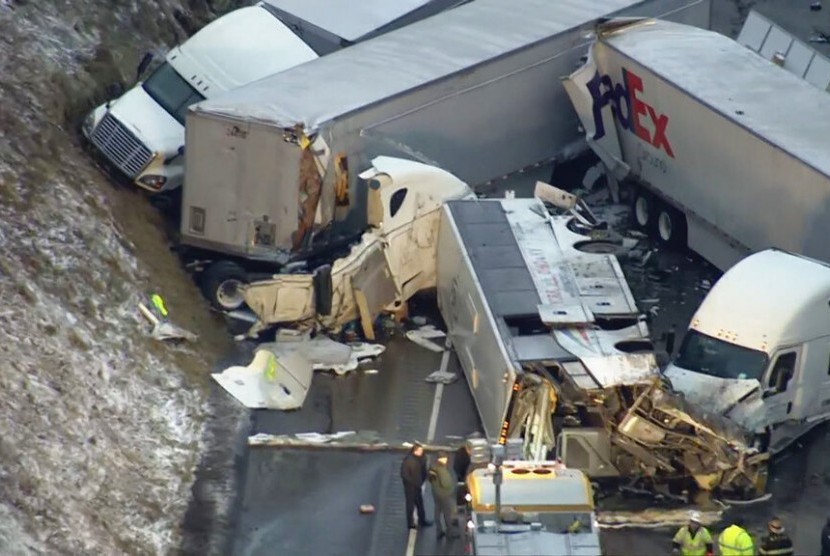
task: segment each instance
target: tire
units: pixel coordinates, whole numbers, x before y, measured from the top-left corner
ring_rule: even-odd
[[[656,199],[650,194],[642,188],[637,188],[634,193],[632,204],[632,212],[631,216],[632,224],[638,228],[645,231],[652,231],[655,219],[655,211]]]
[[[682,248],[686,246],[687,227],[685,216],[678,210],[666,204],[663,204],[658,208],[655,226],[655,237],[662,243],[674,247]]]
[[[218,261],[210,265],[204,272],[201,282],[202,292],[214,308],[223,311],[230,311],[238,309],[246,303],[238,287],[249,283],[248,275],[241,266],[231,261]]]

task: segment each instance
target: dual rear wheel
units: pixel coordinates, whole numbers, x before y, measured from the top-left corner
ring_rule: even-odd
[[[685,247],[687,239],[687,222],[683,213],[658,198],[643,188],[637,188],[634,194],[632,210],[632,219],[635,226],[652,236],[662,243],[675,247]]]

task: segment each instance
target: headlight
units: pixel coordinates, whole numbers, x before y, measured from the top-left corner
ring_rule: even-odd
[[[475,528],[475,524],[473,520],[468,520],[467,525],[467,529],[470,530],[474,530]]]
[[[465,494],[465,497],[464,497],[467,502],[471,502],[472,501],[472,497],[470,493]]]
[[[167,177],[162,175],[155,175],[150,174],[142,176],[138,179],[139,183],[154,189],[159,190],[164,186],[167,180]]]
[[[82,131],[85,136],[90,136],[94,128],[95,114],[92,110],[86,117],[83,122],[82,127]]]

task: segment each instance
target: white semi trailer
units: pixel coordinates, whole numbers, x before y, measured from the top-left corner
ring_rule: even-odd
[[[673,484],[710,490],[752,492],[765,489],[765,454],[751,446],[750,433],[719,416],[705,415],[674,395],[661,378],[648,332],[615,256],[604,252],[609,244],[593,240],[574,215],[550,216],[539,199],[448,200],[442,210],[437,243],[437,301],[490,443],[522,445],[521,457],[537,461],[558,457],[570,468],[580,469],[595,479],[642,479],[648,487]]]
[[[612,176],[636,182],[633,214],[637,224],[653,231],[662,241],[687,246],[724,271],[749,254],[772,246],[830,262],[830,244],[825,237],[830,226],[830,139],[826,125],[830,118],[830,95],[724,36],[695,27],[659,20],[616,20],[599,25],[585,65],[563,81],[591,145],[608,167]]]
[[[267,275],[288,262],[313,259],[358,237],[367,226],[367,191],[357,176],[377,156],[406,157],[443,168],[473,187],[518,170],[573,155],[584,146],[577,128],[577,118],[557,80],[578,66],[597,20],[611,15],[658,16],[706,27],[709,22],[709,0],[516,0],[478,0],[194,105],[188,113],[186,131],[187,155],[180,238],[195,271],[204,269],[203,292],[218,308],[233,309],[243,301],[232,292],[258,272]]]

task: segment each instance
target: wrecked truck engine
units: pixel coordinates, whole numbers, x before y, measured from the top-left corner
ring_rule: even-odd
[[[739,497],[753,496],[765,489],[768,455],[753,448],[750,438],[737,426],[725,419],[703,413],[684,401],[681,396],[669,390],[664,381],[657,377],[648,382],[610,387],[605,389],[581,390],[563,367],[543,368],[534,371],[548,377],[560,402],[550,414],[557,441],[556,453],[570,467],[587,467],[597,478],[624,478],[653,489],[694,490],[713,491]],[[587,462],[581,460],[585,454],[591,454]]]

